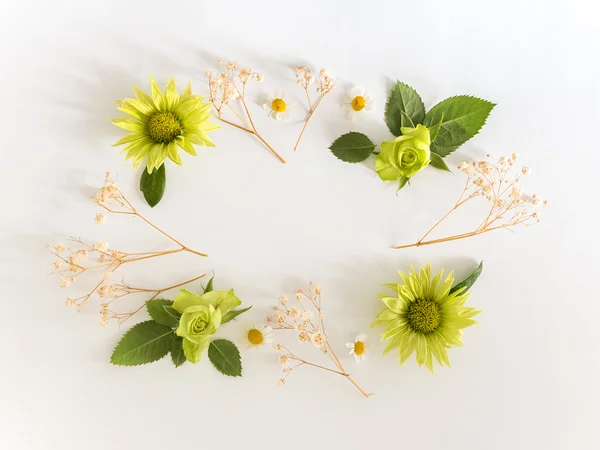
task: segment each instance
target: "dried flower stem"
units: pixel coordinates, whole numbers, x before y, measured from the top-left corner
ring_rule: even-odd
[[[115,293],[119,292],[109,301],[103,304],[103,309],[106,304],[107,315],[106,320],[117,319],[119,324],[120,325],[145,307],[148,302],[153,300],[164,292],[180,287],[198,280],[207,275],[203,274],[201,275],[180,283],[159,289],[136,288],[130,286],[123,282],[115,285]],[[153,293],[154,295],[142,304],[140,307],[133,311],[128,313],[116,313],[107,307],[115,300],[124,296],[139,293]]]
[[[210,93],[209,99],[217,112],[217,118],[227,124],[241,130],[251,134],[260,140],[275,157],[280,161],[285,164],[286,162],[277,152],[259,133],[255,125],[246,102],[245,91],[247,82],[251,79],[255,79],[260,82],[263,78],[260,73],[253,72],[251,68],[241,68],[237,62],[229,62],[226,66],[226,70],[213,78],[212,71],[205,71],[210,80],[208,81]],[[239,119],[242,125],[240,125],[223,118],[223,110],[225,106]],[[239,99],[248,122],[230,105],[230,100]],[[241,90],[238,86],[238,81],[241,85]]]
[[[185,282],[159,289],[134,288],[123,282],[114,284],[108,281],[113,274],[125,264],[141,261],[182,252],[186,252],[204,257],[208,255],[189,248],[141,215],[123,194],[107,172],[104,185],[96,195],[92,197],[93,201],[107,212],[112,214],[133,216],[138,217],[171,241],[177,244],[179,248],[161,251],[127,253],[109,248],[107,242],[99,242],[95,244],[89,244],[78,238],[70,238],[78,247],[65,249],[63,244],[57,244],[50,251],[56,258],[52,265],[55,273],[61,276],[60,287],[67,287],[74,283],[83,274],[98,269],[103,269],[101,278],[91,291],[80,297],[67,299],[66,304],[76,306],[80,312],[89,299],[95,294],[102,298],[111,298],[112,300],[101,305],[101,324],[105,325],[112,319],[117,319],[119,324],[128,319],[142,309],[145,303],[137,309],[129,313],[117,313],[109,309],[108,305],[118,298],[134,294],[152,293],[154,298],[164,292],[202,278],[205,274],[199,276]],[[97,257],[97,264],[88,264],[84,262],[93,256]],[[104,215],[100,214],[96,216],[96,223],[105,223]],[[63,255],[66,250],[68,254]]]
[[[281,352],[280,357],[281,364],[288,366],[290,360],[299,363],[291,367],[285,367],[282,371],[286,374],[278,381],[282,386],[293,370],[301,366],[310,366],[343,376],[351,382],[361,394],[368,398],[370,396],[351,378],[350,374],[346,371],[329,342],[326,334],[321,306],[320,288],[311,283],[309,294],[299,289],[296,296],[299,307],[288,308],[286,297],[280,297],[280,306],[275,307],[275,315],[268,317],[267,322],[275,323],[274,330],[292,330],[298,333],[298,339],[302,342],[310,342],[327,356],[333,364],[334,368],[324,366],[304,359],[285,346],[276,344],[276,349]],[[302,299],[309,299],[309,308],[305,307]],[[314,320],[313,308],[316,312],[318,320]]]
[[[507,229],[519,225],[528,226],[539,222],[539,211],[548,201],[541,201],[535,194],[529,199],[524,199],[521,189],[517,186],[521,176],[527,175],[531,169],[522,166],[518,175],[509,180],[508,176],[516,161],[517,155],[513,153],[510,157],[501,157],[496,161],[488,154],[489,161],[480,161],[476,163],[463,162],[459,167],[468,176],[461,194],[453,207],[415,243],[393,247],[397,249],[416,247],[463,239],[499,229]],[[486,216],[476,229],[469,232],[431,240],[425,240],[449,215],[468,202],[477,197],[483,197],[490,202],[490,208]]]
[[[310,97],[309,86],[315,81],[315,77],[310,74],[311,70],[304,66],[300,66],[292,69],[292,70],[296,78],[296,82],[303,87],[307,99],[309,111],[299,136],[294,147],[294,151],[296,151],[307,126],[315,111],[322,101],[325,96],[335,87],[335,84],[325,69],[322,69],[319,74],[319,85],[316,90],[319,94],[319,96],[313,105]]]

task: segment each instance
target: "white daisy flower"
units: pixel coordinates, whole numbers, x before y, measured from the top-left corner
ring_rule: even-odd
[[[271,344],[273,337],[273,330],[270,326],[264,325],[251,325],[246,327],[243,337],[243,341],[244,347],[249,348],[257,348],[262,346],[265,344]]]
[[[366,90],[358,87],[354,87],[346,91],[342,107],[346,110],[346,115],[348,119],[355,120],[359,118],[366,111],[371,110],[374,103],[374,101]]]
[[[273,97],[266,97],[263,104],[263,108],[267,111],[269,111],[268,115],[272,118],[276,120],[284,120],[289,119],[290,115],[289,107],[290,105],[285,100],[285,91],[275,91]]]
[[[360,361],[366,359],[367,355],[367,345],[366,341],[368,340],[368,335],[360,333],[356,338],[354,342],[350,342],[346,343],[346,347],[350,349],[349,354],[354,356],[357,363],[360,363]]]

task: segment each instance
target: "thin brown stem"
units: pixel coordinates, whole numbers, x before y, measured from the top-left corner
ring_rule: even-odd
[[[306,119],[302,129],[296,143],[294,147],[294,151],[296,151],[299,145],[301,139],[307,127],[308,123],[312,117],[315,111],[321,102],[324,97],[325,94],[321,94],[321,95],[315,103],[314,107],[310,107],[309,113]]]
[[[439,243],[446,242],[463,239],[469,237],[475,236],[481,234],[494,230],[507,227],[503,225],[494,227],[478,230],[462,234],[451,236],[433,240],[425,241],[419,241],[412,244],[398,246],[392,247],[395,249],[402,249],[406,248],[417,247]]]
[[[132,292],[135,293],[150,292],[154,292],[154,295],[140,306],[140,307],[130,313],[126,317],[119,321],[119,325],[123,323],[134,315],[138,312],[150,301],[154,300],[160,294],[169,290],[177,288],[193,282],[202,278],[207,274],[203,274],[196,277],[181,283],[180,283],[160,289],[156,290],[149,289],[135,288],[128,288],[138,292]]]

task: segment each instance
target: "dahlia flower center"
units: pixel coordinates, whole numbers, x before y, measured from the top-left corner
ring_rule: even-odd
[[[352,100],[351,104],[354,111],[360,111],[365,108],[366,103],[366,99],[362,96],[357,96],[352,99]]]
[[[248,331],[248,341],[253,345],[259,345],[263,342],[264,338],[262,332],[256,329],[252,329]]]
[[[153,114],[150,118],[147,125],[147,132],[149,137],[156,143],[162,143],[164,144],[172,142],[176,137],[180,135],[182,130],[181,125],[175,116],[170,112],[160,111]]]
[[[354,353],[359,356],[363,354],[365,351],[365,345],[363,342],[359,341],[358,341],[354,343]]]
[[[439,305],[434,300],[426,299],[418,299],[409,305],[407,316],[409,326],[415,331],[424,334],[430,333],[436,330],[440,325],[442,317]]]
[[[287,107],[287,106],[284,100],[280,98],[277,98],[272,101],[272,109],[278,113],[286,111]]]

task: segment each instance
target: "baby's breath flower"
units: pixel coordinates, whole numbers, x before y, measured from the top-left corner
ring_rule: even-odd
[[[322,349],[325,347],[325,339],[323,335],[320,331],[315,332],[317,333],[313,333],[309,335],[311,341],[315,347]]]
[[[313,317],[314,315],[312,311],[311,310],[307,310],[302,313],[302,319],[305,321],[310,321]]]
[[[59,253],[63,252],[65,249],[65,247],[63,243],[61,242],[59,242],[55,244],[54,249]]]
[[[75,283],[75,279],[74,277],[66,276],[62,276],[60,280],[60,287],[69,287],[74,281]]]
[[[286,355],[281,355],[279,358],[280,363],[281,365],[285,365],[289,364],[289,357]]]
[[[298,307],[295,307],[291,308],[287,314],[288,314],[288,316],[294,319],[295,319],[301,316],[301,311]]]
[[[311,339],[309,335],[306,331],[302,331],[302,332],[298,334],[298,338],[300,342],[310,342],[311,340]]]
[[[106,217],[101,213],[97,213],[95,217],[95,221],[97,224],[101,224],[105,223],[106,219]]]
[[[282,378],[278,380],[278,387],[283,387],[285,384],[285,380],[286,379]]]
[[[100,241],[93,245],[93,249],[101,252],[105,252],[108,248],[108,243],[105,241]]]

